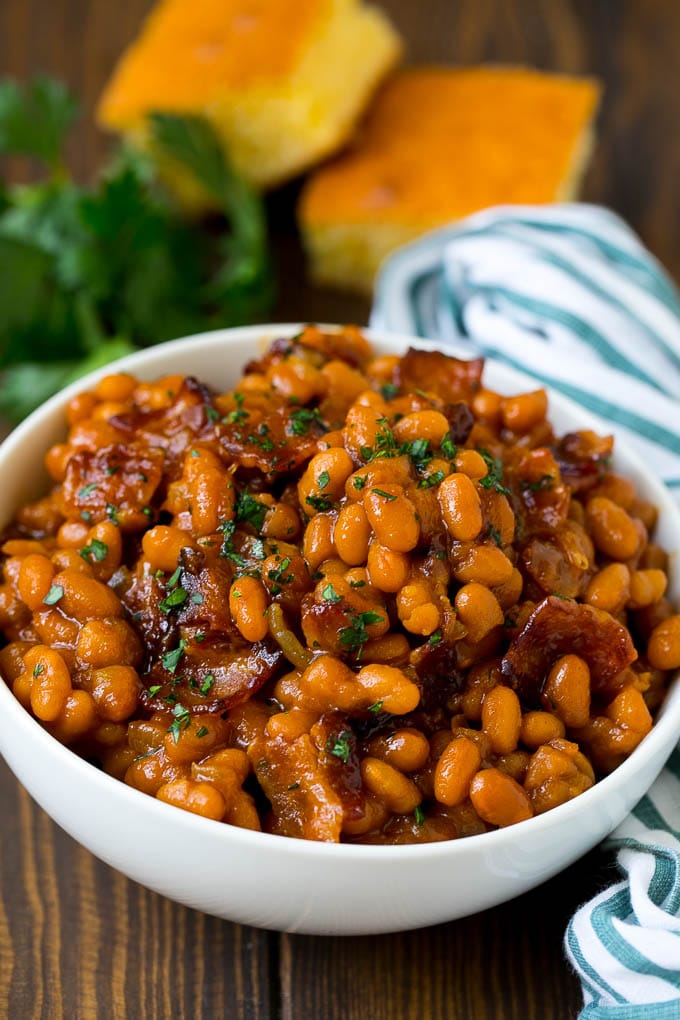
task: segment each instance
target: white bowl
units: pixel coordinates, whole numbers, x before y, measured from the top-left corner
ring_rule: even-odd
[[[90,851],[137,882],[186,905],[232,921],[274,929],[310,933],[358,934],[387,932],[430,925],[474,913],[518,895],[550,878],[589,850],[615,828],[650,786],[677,742],[680,731],[680,685],[676,680],[648,737],[615,772],[572,801],[516,826],[454,841],[408,846],[330,845],[258,833],[203,819],[155,800],[102,773],[57,742],[24,710],[4,683],[0,683],[0,751],[25,788],[59,825]],[[175,372],[191,373],[219,388],[235,384],[243,364],[273,338],[298,332],[299,326],[258,326],[210,333],[164,344],[120,360],[114,367],[149,379]],[[63,411],[69,398],[111,370],[110,365],[56,395],[16,429],[0,448],[0,525],[10,520],[19,504],[44,492],[49,482],[40,467],[45,450],[64,434]],[[617,441],[615,466],[636,481],[641,494],[660,509],[658,541],[673,553],[673,582],[670,595],[678,603],[680,588],[676,559],[680,532],[680,512],[665,487],[649,473],[640,459]],[[580,427],[609,432],[607,426],[560,395],[550,394],[550,416],[559,433]],[[534,380],[489,361],[484,375],[488,385],[508,394],[536,387]],[[399,353],[408,346],[435,347],[402,336],[369,334],[378,351]]]

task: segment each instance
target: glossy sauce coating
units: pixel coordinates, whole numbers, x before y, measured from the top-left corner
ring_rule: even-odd
[[[276,341],[262,358],[249,364],[235,390],[221,395],[191,377],[171,376],[152,383],[111,375],[68,405],[68,438],[46,454],[54,486],[44,498],[21,508],[4,535],[0,622],[5,638],[0,667],[18,698],[54,736],[109,773],[152,796],[213,820],[311,840],[401,843],[452,839],[521,821],[577,796],[628,756],[648,732],[671,670],[680,666],[680,619],[666,599],[667,556],[651,539],[656,511],[610,468],[613,440],[585,432],[554,436],[543,391],[502,397],[483,387],[481,360],[463,362],[434,351],[375,357],[358,329],[330,334],[309,326],[297,338]]]

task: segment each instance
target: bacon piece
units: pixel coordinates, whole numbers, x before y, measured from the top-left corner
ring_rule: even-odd
[[[421,390],[438,395],[445,401],[453,403],[469,400],[480,388],[484,359],[461,360],[436,351],[427,351],[409,348],[405,356],[396,367],[394,381],[404,393],[416,390]]]
[[[514,638],[501,664],[501,673],[524,700],[537,704],[548,673],[555,660],[565,654],[577,654],[589,664],[591,676],[591,687],[594,694],[606,695],[614,690],[609,685],[617,675],[638,657],[628,630],[608,613],[587,605],[550,595],[536,606],[520,633]]]
[[[69,458],[61,496],[66,517],[86,520],[92,524],[109,518],[126,531],[139,531],[149,526],[150,504],[156,490],[161,482],[165,457],[161,450],[149,448],[132,442],[128,445],[116,444],[95,451],[81,450]]]

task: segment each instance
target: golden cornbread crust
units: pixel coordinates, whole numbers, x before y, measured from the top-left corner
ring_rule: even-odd
[[[483,67],[462,69],[426,68],[401,71],[382,88],[353,146],[310,178],[301,197],[299,216],[313,275],[318,281],[368,291],[379,262],[390,250],[428,230],[494,204],[545,203],[574,196],[589,155],[592,139],[591,126],[599,98],[598,82],[520,68]]]
[[[208,118],[224,142],[238,170],[256,186],[266,188],[286,180],[343,145],[380,80],[396,62],[402,49],[399,38],[383,13],[356,0],[168,0],[161,0],[120,62],[102,96],[97,113],[101,126],[124,133],[144,144],[146,114],[154,110],[202,114]],[[171,178],[190,205],[201,201],[185,176],[174,171]]]

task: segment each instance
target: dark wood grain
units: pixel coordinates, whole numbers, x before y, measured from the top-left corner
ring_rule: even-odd
[[[0,1020],[38,1018],[228,1020],[477,1020],[565,1020],[576,1015],[580,1001],[578,985],[562,957],[564,923],[577,905],[613,876],[609,860],[594,852],[537,891],[481,915],[418,932],[374,938],[327,939],[271,934],[224,923],[178,906],[135,885],[97,861],[56,828],[31,801],[0,762]],[[680,36],[680,5],[672,0],[383,0],[408,42],[408,59],[423,63],[523,63],[547,69],[597,74],[606,85],[599,121],[599,142],[584,188],[584,198],[611,206],[626,218],[675,277],[680,279],[680,74],[677,47]],[[63,76],[83,99],[83,116],[70,148],[71,163],[80,180],[92,177],[110,144],[92,123],[94,104],[119,52],[132,37],[152,0],[0,0],[0,72],[24,77],[39,70]],[[369,304],[360,298],[310,288],[294,224],[295,184],[268,199],[280,280],[280,298],[273,317],[282,320],[366,321]],[[8,167],[13,178],[29,177],[34,168],[15,160]]]

